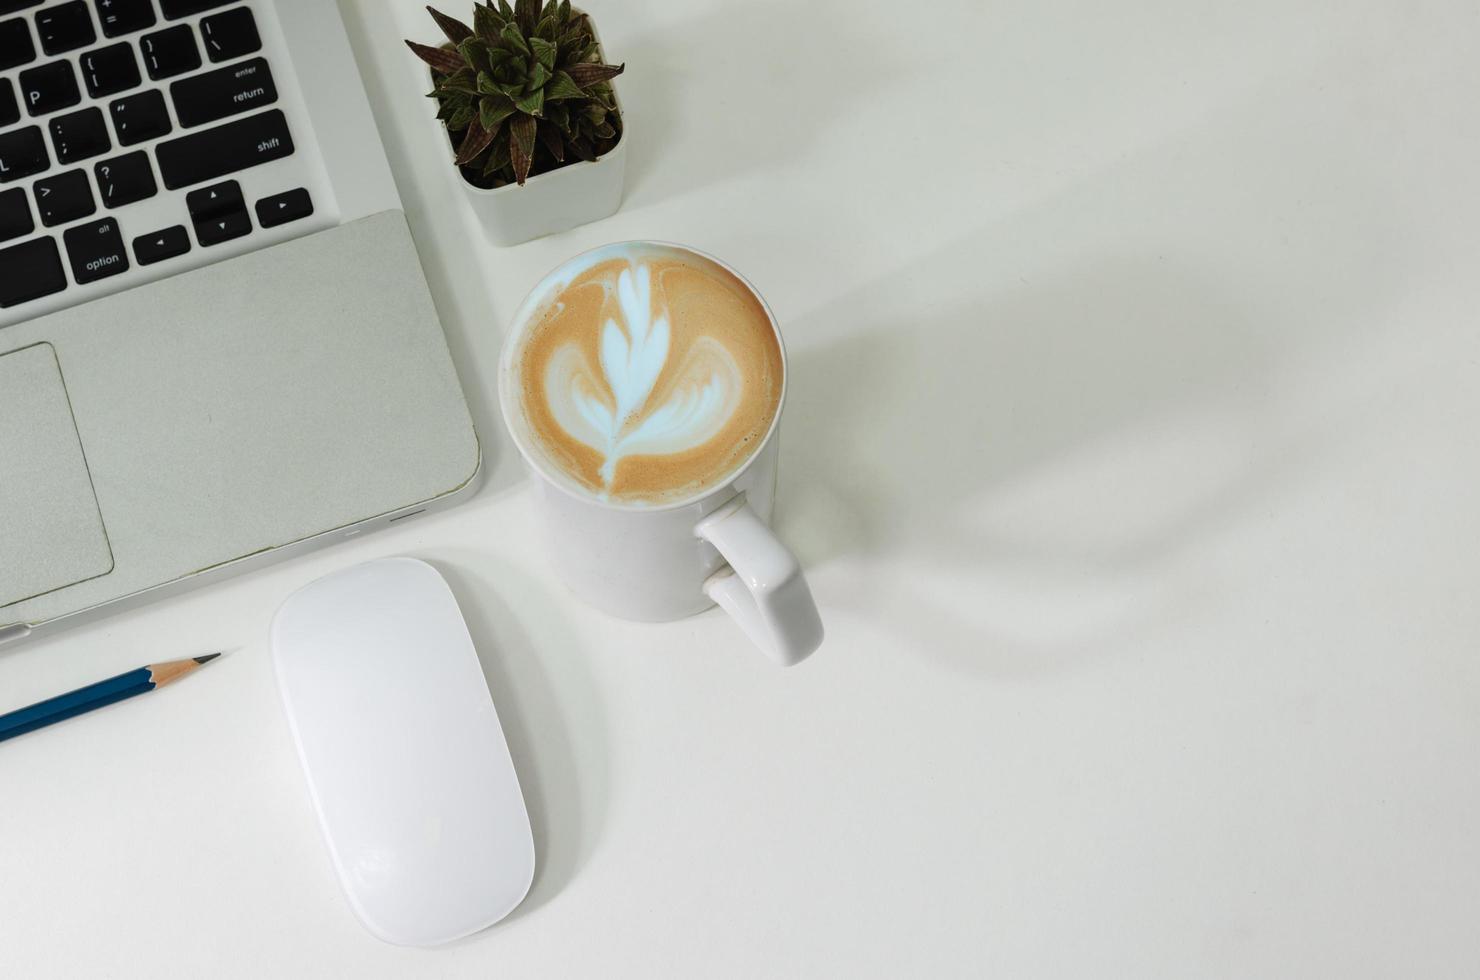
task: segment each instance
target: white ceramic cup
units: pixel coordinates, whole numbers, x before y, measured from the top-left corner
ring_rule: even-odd
[[[662,242],[624,242],[600,247],[572,258],[539,281],[517,310],[503,348],[499,370],[500,401],[507,428],[532,474],[553,561],[561,577],[576,595],[595,607],[620,618],[653,622],[680,619],[719,604],[769,657],[784,666],[800,662],[821,644],[824,627],[797,559],[769,527],[777,475],[777,435],[786,392],[786,355],[776,318],[754,287],[726,263],[698,250]],[[520,404],[517,356],[530,321],[575,272],[622,250],[646,246],[684,250],[726,269],[749,288],[765,311],[782,353],[782,392],[771,426],[750,455],[719,485],[688,498],[659,505],[634,505],[601,500],[572,488],[552,473],[536,451]]]

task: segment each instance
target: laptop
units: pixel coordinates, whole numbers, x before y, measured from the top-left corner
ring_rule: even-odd
[[[334,0],[0,0],[0,644],[40,634],[445,507],[470,493],[481,464],[480,449]]]

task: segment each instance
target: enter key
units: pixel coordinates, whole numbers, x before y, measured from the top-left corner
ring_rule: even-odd
[[[256,58],[178,81],[169,87],[179,121],[183,127],[193,127],[274,103],[279,97],[266,59]]]

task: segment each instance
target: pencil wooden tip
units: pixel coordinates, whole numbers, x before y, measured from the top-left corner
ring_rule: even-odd
[[[208,654],[192,658],[196,664],[203,664],[215,659],[221,655],[219,652]]]

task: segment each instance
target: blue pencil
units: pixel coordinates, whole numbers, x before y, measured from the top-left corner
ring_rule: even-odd
[[[220,655],[212,653],[198,657],[145,666],[0,716],[0,741],[49,725],[54,723],[155,689],[180,678]]]

